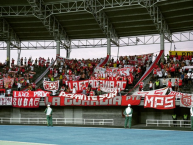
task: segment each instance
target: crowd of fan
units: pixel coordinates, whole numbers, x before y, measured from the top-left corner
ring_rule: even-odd
[[[184,68],[184,66],[193,66],[193,57],[191,56],[182,56],[182,57],[175,55],[177,56],[171,56],[167,55],[165,60],[163,61],[165,62],[161,62],[157,65],[156,65],[154,70],[153,71],[153,77],[151,81],[149,83],[149,90],[152,90],[154,85],[153,80],[157,80],[155,82],[155,89],[159,89],[160,87],[160,81],[162,81],[163,87],[169,87],[171,92],[171,90],[178,91],[182,91],[182,87],[189,86],[192,84],[193,84],[193,72],[191,68]],[[172,84],[171,78],[175,78],[175,80]],[[166,81],[167,77],[170,80]]]
[[[107,64],[104,65],[103,68],[123,68],[125,64],[126,65],[133,65],[134,67],[133,73],[129,76],[121,76],[119,75],[115,77],[103,76],[102,76],[96,72],[94,72],[95,67],[102,61],[105,59],[86,59],[88,60],[82,59],[78,59],[80,60],[74,59],[57,59],[57,65],[54,66],[49,69],[48,75],[43,79],[49,81],[54,81],[59,80],[61,88],[60,89],[61,91],[65,91],[69,93],[76,93],[75,87],[74,86],[72,92],[68,86],[68,82],[70,81],[74,81],[92,79],[97,79],[118,80],[127,80],[127,87],[136,83],[152,62],[152,56],[150,55],[146,57],[141,58],[141,63],[138,63],[138,56],[120,56],[118,60],[114,60],[114,58],[110,59]],[[93,94],[99,94],[101,93],[100,86],[99,84],[97,90],[91,88],[93,87],[89,85],[88,87],[84,86],[83,87],[83,94]],[[133,79],[134,77],[134,81],[130,81],[131,79],[131,75]]]
[[[108,76],[102,77],[98,75],[94,75],[94,69],[103,59],[96,58],[98,59],[57,59],[56,64],[49,68],[49,72],[44,80],[52,81],[59,80],[60,82],[60,90],[62,90],[71,93],[76,93],[76,90],[74,88],[71,92],[68,86],[68,81],[74,81],[92,79],[113,79]],[[155,67],[153,71],[153,79],[155,79],[155,89],[158,89],[160,86],[160,78],[164,78],[162,80],[163,87],[167,86],[171,88],[173,87],[175,91],[180,91],[181,85],[187,85],[192,84],[193,80],[193,73],[191,69],[183,69],[184,66],[193,66],[193,58],[185,56],[181,57],[176,56],[172,57],[167,55],[165,61],[163,62],[160,61]],[[26,57],[18,60],[16,65],[14,59],[11,60],[11,65],[10,67],[5,63],[3,67],[2,72],[0,72],[0,79],[4,78],[14,78],[13,88],[14,87],[18,88],[16,89],[20,91],[22,86],[28,86],[28,89],[35,90],[36,84],[32,82],[33,77],[36,73],[34,68],[44,68],[49,67],[50,63],[54,62],[54,59],[47,59],[41,58],[33,60],[31,58],[27,59]],[[127,80],[127,86],[136,84],[146,70],[152,63],[152,55],[148,55],[150,56],[141,58],[141,64],[138,60],[138,56],[120,56],[119,59],[114,60],[114,58],[110,59],[107,64],[102,67],[106,68],[110,68],[115,67],[122,68],[126,65],[134,65],[134,72],[131,74],[134,79],[131,85],[129,79],[131,78],[124,76],[116,76],[116,79],[123,79]],[[92,86],[89,85],[88,87],[83,87],[85,94],[95,93],[97,94],[100,93],[100,88],[97,88],[97,90],[92,90]],[[166,78],[177,78],[174,84],[170,83],[171,81],[166,82]],[[153,90],[153,82],[152,79],[149,83],[149,90]],[[11,85],[9,84],[4,88],[11,89]]]

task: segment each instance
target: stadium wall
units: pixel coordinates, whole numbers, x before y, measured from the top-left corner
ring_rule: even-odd
[[[125,107],[104,106],[82,107],[54,107],[53,105],[53,118],[73,118],[94,119],[114,119],[114,126],[123,126],[124,124],[124,117],[122,114],[123,110],[124,112]],[[183,119],[183,115],[185,114],[189,115],[189,108],[183,108],[178,106],[177,105],[175,109],[169,110],[159,110],[146,108],[145,110],[143,106],[132,106],[134,112],[133,115],[132,125],[140,124],[144,124],[146,123],[146,119],[151,119],[168,120],[172,120],[172,116],[173,114],[177,114],[177,118],[178,120]],[[40,106],[39,108],[27,109],[19,108],[15,108],[3,106],[1,106],[0,109],[0,118],[45,118],[45,114],[44,113],[45,107]],[[70,124],[72,123],[67,123]]]

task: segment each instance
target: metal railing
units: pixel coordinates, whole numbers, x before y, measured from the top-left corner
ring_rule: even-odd
[[[53,120],[52,118],[53,124],[74,124],[91,125],[114,125],[114,119],[91,119],[75,118],[53,118]],[[47,122],[46,118],[0,118],[0,123],[3,124],[9,123],[10,124],[16,124],[14,123],[19,124],[47,124]]]
[[[176,126],[181,126],[179,127],[186,126],[190,126],[191,124],[191,120],[161,120],[147,119],[146,122],[146,126],[151,125],[158,125],[156,126],[163,125],[169,125],[167,126],[171,127],[171,125]]]

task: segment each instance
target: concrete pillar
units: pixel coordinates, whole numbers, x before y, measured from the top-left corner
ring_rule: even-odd
[[[12,119],[11,122],[14,123],[19,123],[20,121],[19,117],[20,119],[21,117],[21,115],[20,108],[14,108],[14,106],[11,114],[11,118],[18,118],[16,119]]]
[[[57,45],[56,50],[56,56],[60,56],[60,41],[56,41],[56,47]]]
[[[10,41],[5,42],[7,43],[7,66],[10,66]]]
[[[111,57],[111,42],[110,38],[107,38],[107,55],[108,53]]]
[[[70,51],[71,53],[70,49],[66,49],[66,58],[70,58]]]
[[[164,34],[162,34],[164,33],[160,34],[160,50],[165,50],[165,49],[164,46],[165,48],[164,38]],[[164,62],[164,52],[163,55],[161,57],[161,62]]]

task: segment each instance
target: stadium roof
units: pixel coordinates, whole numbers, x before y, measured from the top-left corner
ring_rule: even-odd
[[[77,39],[102,38],[107,38],[109,34],[113,37],[119,37],[143,35],[154,34],[159,34],[161,27],[166,27],[166,31],[170,33],[193,30],[193,0],[119,0],[91,0],[90,2],[87,0],[46,0],[36,3],[35,0],[5,0],[0,2],[0,18],[3,18],[12,29],[20,41],[31,40],[55,40],[59,33],[63,33],[62,35],[66,40]],[[0,37],[0,41],[5,41],[5,37],[1,34],[1,30],[4,26],[0,25]],[[107,33],[110,29],[110,34]]]

